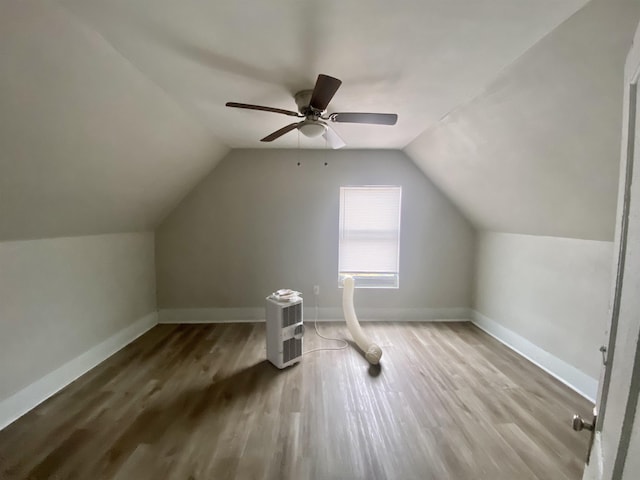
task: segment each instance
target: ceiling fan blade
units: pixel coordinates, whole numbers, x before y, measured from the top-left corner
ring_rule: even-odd
[[[277,113],[298,117],[302,117],[302,115],[298,113],[293,111],[275,108],[263,106],[248,104],[233,102],[227,102],[225,105],[228,107],[240,108],[245,109],[256,110]]]
[[[367,124],[390,125],[395,125],[398,118],[397,114],[367,113],[333,113],[328,117],[332,121],[342,123],[358,123]]]
[[[299,122],[297,123],[293,123],[286,126],[280,129],[261,139],[262,142],[270,142],[291,131],[299,127],[303,122]]]
[[[324,74],[319,74],[310,101],[310,106],[315,109],[322,112],[325,111],[328,105],[342,83],[341,80],[335,78]]]
[[[332,128],[327,125],[325,132],[323,135],[329,145],[333,149],[338,149],[342,148],[347,145],[340,136]]]

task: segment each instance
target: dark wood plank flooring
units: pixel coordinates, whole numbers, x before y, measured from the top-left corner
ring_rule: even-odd
[[[160,325],[0,432],[0,479],[187,479],[420,479],[563,480],[580,478],[588,436],[571,431],[568,420],[575,411],[588,418],[591,404],[469,323],[368,323],[363,328],[384,348],[381,369],[372,369],[355,349],[309,353],[299,365],[280,371],[266,361],[264,324]],[[305,349],[332,345],[307,328]],[[346,336],[345,324],[321,323],[322,334]]]

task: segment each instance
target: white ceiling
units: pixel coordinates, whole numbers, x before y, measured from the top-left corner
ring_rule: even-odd
[[[344,81],[329,110],[397,112],[400,118],[396,127],[337,124],[336,129],[351,148],[404,148],[479,227],[518,231],[561,232],[543,222],[523,223],[499,210],[511,202],[537,202],[505,158],[524,151],[521,161],[547,182],[563,168],[549,159],[541,164],[534,148],[544,144],[546,123],[541,121],[562,93],[537,91],[535,99],[526,95],[538,82],[521,65],[535,52],[541,39],[547,54],[560,47],[569,65],[574,50],[544,38],[584,5],[587,0],[348,0],[226,0],[5,0],[0,5],[0,240],[151,229],[233,147],[321,147],[323,142],[300,137],[294,132],[267,146],[258,139],[290,122],[289,116],[224,108],[225,101],[247,102],[294,110],[293,92],[312,87],[318,72],[336,76]],[[584,41],[620,44],[632,19],[622,17],[621,37],[610,41],[595,16],[590,27],[596,33],[567,41],[570,46]],[[601,185],[592,179],[567,188],[563,198],[571,202],[576,189],[603,188],[605,209],[610,217],[611,182],[607,174]],[[578,141],[569,148],[549,153],[567,159],[582,151]],[[508,112],[531,107],[531,115],[522,114],[520,134]],[[602,236],[607,221],[596,220],[594,230],[580,235]],[[571,104],[579,104],[579,96],[609,89],[577,89]],[[612,63],[598,63],[597,68],[619,66],[618,52]],[[615,115],[607,107],[600,123]],[[556,83],[542,83],[545,88],[563,90]],[[608,146],[614,133],[609,130],[602,143]],[[547,128],[564,128],[562,118]],[[613,3],[636,4],[635,0],[609,0]],[[557,81],[573,81],[569,71]],[[542,61],[541,68],[559,69]]]
[[[225,108],[225,101],[245,102],[295,110],[294,92],[313,87],[317,74],[324,73],[340,78],[344,83],[331,104],[329,111],[354,111],[395,112],[400,115],[397,127],[336,124],[336,129],[351,148],[402,148],[452,109],[468,101],[504,68],[583,4],[586,0],[375,0],[251,0],[221,1],[187,0],[59,0],[62,4],[109,41],[125,58],[205,124],[217,138],[230,147],[266,147],[259,139],[293,121],[289,116]],[[298,146],[298,132],[293,132],[267,146],[282,148]],[[313,141],[301,136],[300,141],[304,147],[323,147],[323,139]]]
[[[594,0],[531,49],[504,71],[477,98],[455,111],[418,138],[404,150],[417,164],[461,209],[478,228],[494,231],[605,240],[613,239],[617,196],[619,153],[620,149],[624,62],[640,17],[640,3],[636,0]]]
[[[0,240],[6,240],[145,230],[151,229],[229,150],[175,101],[112,48],[103,38],[51,2],[27,0],[0,2]]]

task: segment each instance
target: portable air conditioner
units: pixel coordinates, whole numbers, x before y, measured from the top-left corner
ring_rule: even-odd
[[[302,311],[303,301],[301,297],[297,296],[290,301],[277,299],[272,295],[266,298],[266,327],[267,359],[277,367],[281,369],[299,362],[303,352],[303,342],[302,338],[304,334],[303,315]]]

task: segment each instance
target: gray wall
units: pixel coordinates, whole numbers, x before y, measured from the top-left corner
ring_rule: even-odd
[[[262,307],[266,295],[278,288],[286,287],[300,290],[311,300],[313,284],[321,287],[320,304],[325,307],[340,307],[342,296],[337,284],[339,187],[345,185],[385,184],[403,186],[400,265],[400,290],[357,290],[356,305],[374,308],[423,308],[470,307],[473,278],[474,229],[403,153],[397,151],[233,150],[215,169],[165,220],[156,231],[156,260],[159,309]]]
[[[492,84],[473,100],[457,108],[404,149],[407,153],[429,177],[467,216],[480,230],[612,241],[614,232],[622,111],[623,68],[640,15],[640,3],[636,0],[592,0],[501,72]]]
[[[0,57],[2,61],[0,86],[0,241],[91,235],[119,232],[150,231],[226,153],[227,149],[200,120],[136,66],[101,35],[57,2],[8,1],[0,3]]]
[[[81,237],[5,242],[0,244],[0,400],[8,397],[105,340],[155,309],[154,255],[153,233],[135,233]]]
[[[478,234],[477,265],[474,306],[475,310],[592,377],[598,379],[602,360],[598,349],[601,344],[608,319],[608,310],[612,270],[613,248],[612,242],[498,233],[483,232]]]

